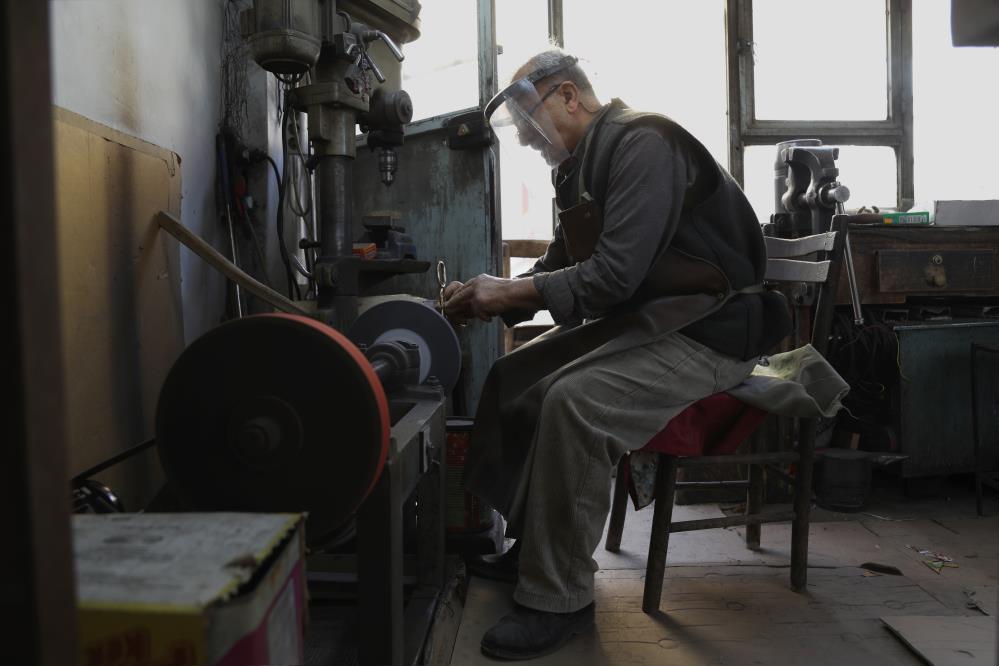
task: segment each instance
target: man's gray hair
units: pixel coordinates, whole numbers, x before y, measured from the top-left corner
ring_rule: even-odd
[[[540,53],[528,60],[519,70],[523,75],[558,65],[562,59],[571,55],[559,48],[554,48]],[[541,85],[557,78],[573,82],[581,92],[593,93],[593,88],[588,76],[580,66],[578,61],[569,67],[537,82],[537,84]]]

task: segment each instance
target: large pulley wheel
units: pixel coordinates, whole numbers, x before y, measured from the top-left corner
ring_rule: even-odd
[[[348,339],[330,327],[305,317],[270,313],[232,321],[209,332],[190,345],[173,366],[161,390],[156,415],[156,434],[160,459],[175,492],[195,509],[208,511],[309,512],[306,528],[310,541],[321,538],[343,524],[356,511],[381,474],[387,456],[390,428],[388,405],[383,388],[364,355]]]

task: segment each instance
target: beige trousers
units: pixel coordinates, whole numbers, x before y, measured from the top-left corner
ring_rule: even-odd
[[[624,452],[641,448],[679,412],[703,397],[729,389],[743,381],[755,367],[755,360],[744,361],[722,355],[678,333],[673,333],[649,342],[570,369],[548,387],[540,408],[540,415],[520,476],[506,481],[516,486],[511,506],[507,508],[508,535],[521,541],[519,580],[513,598],[526,607],[556,612],[573,612],[593,602],[596,562],[592,557],[600,539],[609,510],[611,473]]]

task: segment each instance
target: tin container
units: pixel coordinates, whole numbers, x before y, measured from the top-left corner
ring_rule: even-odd
[[[471,433],[474,423],[473,419],[462,417],[448,417],[446,427],[447,501],[446,514],[446,525],[448,533],[462,533],[483,531],[493,526],[493,509],[481,500],[465,490],[464,481],[464,470],[468,452]]]

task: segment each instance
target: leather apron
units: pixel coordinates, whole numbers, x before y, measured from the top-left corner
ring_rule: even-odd
[[[590,363],[599,363],[603,358],[656,341],[720,310],[734,295],[763,292],[762,284],[735,291],[722,271],[705,260],[668,248],[651,268],[639,292],[660,294],[595,320],[572,327],[558,326],[495,362],[485,382],[479,402],[465,470],[465,487],[510,519],[523,477],[542,405],[549,388],[562,377]],[[572,260],[580,262],[591,255],[603,224],[600,206],[579,186],[579,203],[558,214]],[[710,208],[717,197],[710,196],[697,206],[710,218]]]

